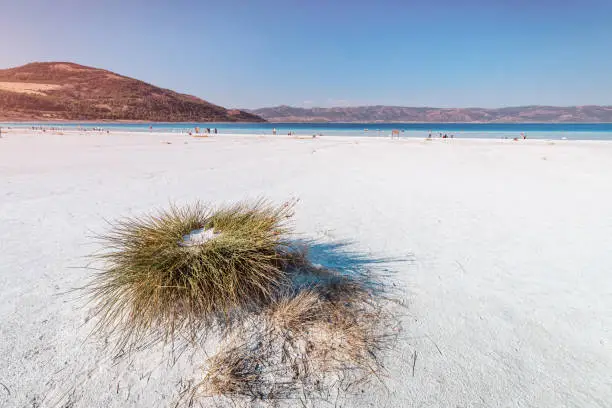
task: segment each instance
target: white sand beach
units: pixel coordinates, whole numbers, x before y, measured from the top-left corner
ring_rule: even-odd
[[[347,407],[610,407],[612,397],[612,142],[523,140],[404,139],[333,137],[298,139],[290,137],[221,135],[205,138],[153,133],[39,133],[12,129],[0,139],[0,407],[47,407],[61,401],[71,407],[171,407],[185,381],[200,374],[200,362],[183,359],[169,367],[157,349],[129,363],[114,364],[100,352],[102,346],[89,336],[91,312],[71,290],[85,284],[93,271],[85,269],[88,255],[99,248],[91,236],[106,231],[107,221],[193,200],[222,203],[264,196],[278,203],[297,198],[295,229],[305,237],[330,243],[349,241],[351,249],[375,258],[390,258],[387,268],[406,305],[401,342],[387,360],[386,388],[376,387],[342,401]]]

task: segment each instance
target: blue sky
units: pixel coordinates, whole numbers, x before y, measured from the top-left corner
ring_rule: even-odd
[[[283,104],[301,106],[367,105],[376,104],[415,106],[464,107],[471,106],[492,107],[537,104],[568,105],[601,104],[612,105],[612,0],[474,0],[378,1],[268,0],[255,1],[65,0],[0,0],[0,67],[11,67],[34,61],[69,61],[104,68],[158,85],[195,95],[224,106],[251,108]]]

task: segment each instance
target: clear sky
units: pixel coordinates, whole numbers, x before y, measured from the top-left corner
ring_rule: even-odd
[[[283,104],[301,106],[326,106],[379,104],[413,106],[464,107],[472,106],[491,107],[537,104],[568,105],[599,104],[612,105],[612,0],[371,0],[263,0],[257,1],[209,0],[0,0],[0,67],[11,67],[34,61],[69,61],[104,68],[161,86],[188,93],[228,107],[253,108]]]

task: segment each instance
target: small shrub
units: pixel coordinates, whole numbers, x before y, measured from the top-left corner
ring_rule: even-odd
[[[146,217],[125,219],[113,224],[110,232],[101,237],[104,251],[95,256],[104,266],[87,288],[95,303],[95,311],[99,319],[96,330],[119,335],[118,347],[142,344],[145,337],[152,335],[155,340],[173,340],[178,332],[184,332],[191,336],[212,325],[230,323],[232,315],[269,301],[273,295],[287,280],[285,270],[294,260],[294,253],[287,238],[287,220],[292,216],[292,205],[288,203],[277,207],[261,200],[253,204],[239,204],[214,210],[200,204],[182,207],[174,207]]]

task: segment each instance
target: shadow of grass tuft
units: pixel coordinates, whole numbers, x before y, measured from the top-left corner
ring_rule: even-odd
[[[383,266],[398,260],[386,259],[374,259],[348,250],[349,243],[317,243],[310,241],[293,246],[300,248],[299,262],[287,273],[292,284],[277,293],[275,298],[258,312],[248,316],[222,341],[217,353],[206,362],[204,379],[191,390],[187,400],[196,401],[204,397],[229,401],[233,403],[257,400],[273,405],[279,402],[299,399],[305,404],[328,399],[331,391],[349,393],[366,384],[381,380],[385,373],[383,361],[386,354],[393,349],[401,330],[399,319],[394,313],[394,294],[382,275],[377,274],[375,266]]]

